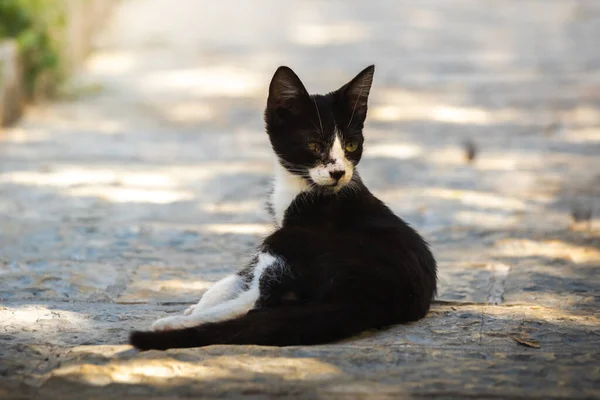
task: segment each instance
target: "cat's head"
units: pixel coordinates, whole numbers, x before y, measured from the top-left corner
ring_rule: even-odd
[[[309,95],[300,79],[290,68],[283,66],[278,68],[271,81],[265,116],[266,128],[271,143],[281,165],[289,172],[306,180],[308,184],[337,191],[352,181],[355,166],[360,162],[363,150],[363,127],[367,112],[367,104],[375,67],[371,65],[358,74],[355,78],[337,90],[325,95]]]

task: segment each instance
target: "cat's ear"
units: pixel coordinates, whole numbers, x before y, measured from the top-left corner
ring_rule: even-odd
[[[372,84],[375,69],[375,65],[370,65],[358,74],[355,78],[338,90],[344,103],[344,106],[350,114],[350,119],[349,124],[353,122],[363,123],[366,117],[368,98]]]
[[[269,88],[269,94],[267,104],[267,108],[273,110],[278,110],[284,112],[297,112],[309,97],[309,95],[299,77],[295,74],[293,70],[285,66],[280,66],[276,71],[271,81]]]

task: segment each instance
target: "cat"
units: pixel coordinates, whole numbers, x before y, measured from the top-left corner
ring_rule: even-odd
[[[183,315],[160,319],[152,325],[152,331],[134,331],[129,342],[140,350],[198,347],[216,344],[248,344],[277,346],[321,344],[347,338],[365,331],[420,319],[425,316],[436,293],[437,277],[436,261],[425,240],[367,189],[356,169],[363,152],[363,127],[367,114],[367,104],[375,69],[372,64],[339,89],[325,95],[310,95],[297,75],[287,66],[278,67],[271,81],[264,118],[271,145],[277,157],[274,183],[268,207],[274,219],[275,229],[260,245],[256,254],[246,267],[214,284],[195,306],[190,307]]]

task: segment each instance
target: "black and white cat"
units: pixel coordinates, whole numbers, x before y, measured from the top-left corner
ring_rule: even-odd
[[[356,170],[363,151],[363,126],[367,113],[367,102],[375,68],[371,65],[338,90],[325,95],[309,95],[299,78],[289,67],[278,67],[271,81],[265,114],[266,130],[278,160],[269,207],[275,221],[275,231],[263,241],[251,262],[236,274],[224,278],[207,291],[196,306],[188,308],[183,315],[156,320],[150,332],[132,332],[130,339],[132,345],[141,350],[195,347],[217,344],[250,344],[279,346],[319,344],[345,338],[366,330],[420,319],[426,315],[436,291],[436,262],[425,241],[366,188]]]

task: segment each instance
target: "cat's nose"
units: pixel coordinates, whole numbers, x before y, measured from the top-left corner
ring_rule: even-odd
[[[336,179],[334,180],[338,181],[345,175],[345,171],[341,170],[337,170],[335,171],[331,171],[330,174],[331,178]]]

